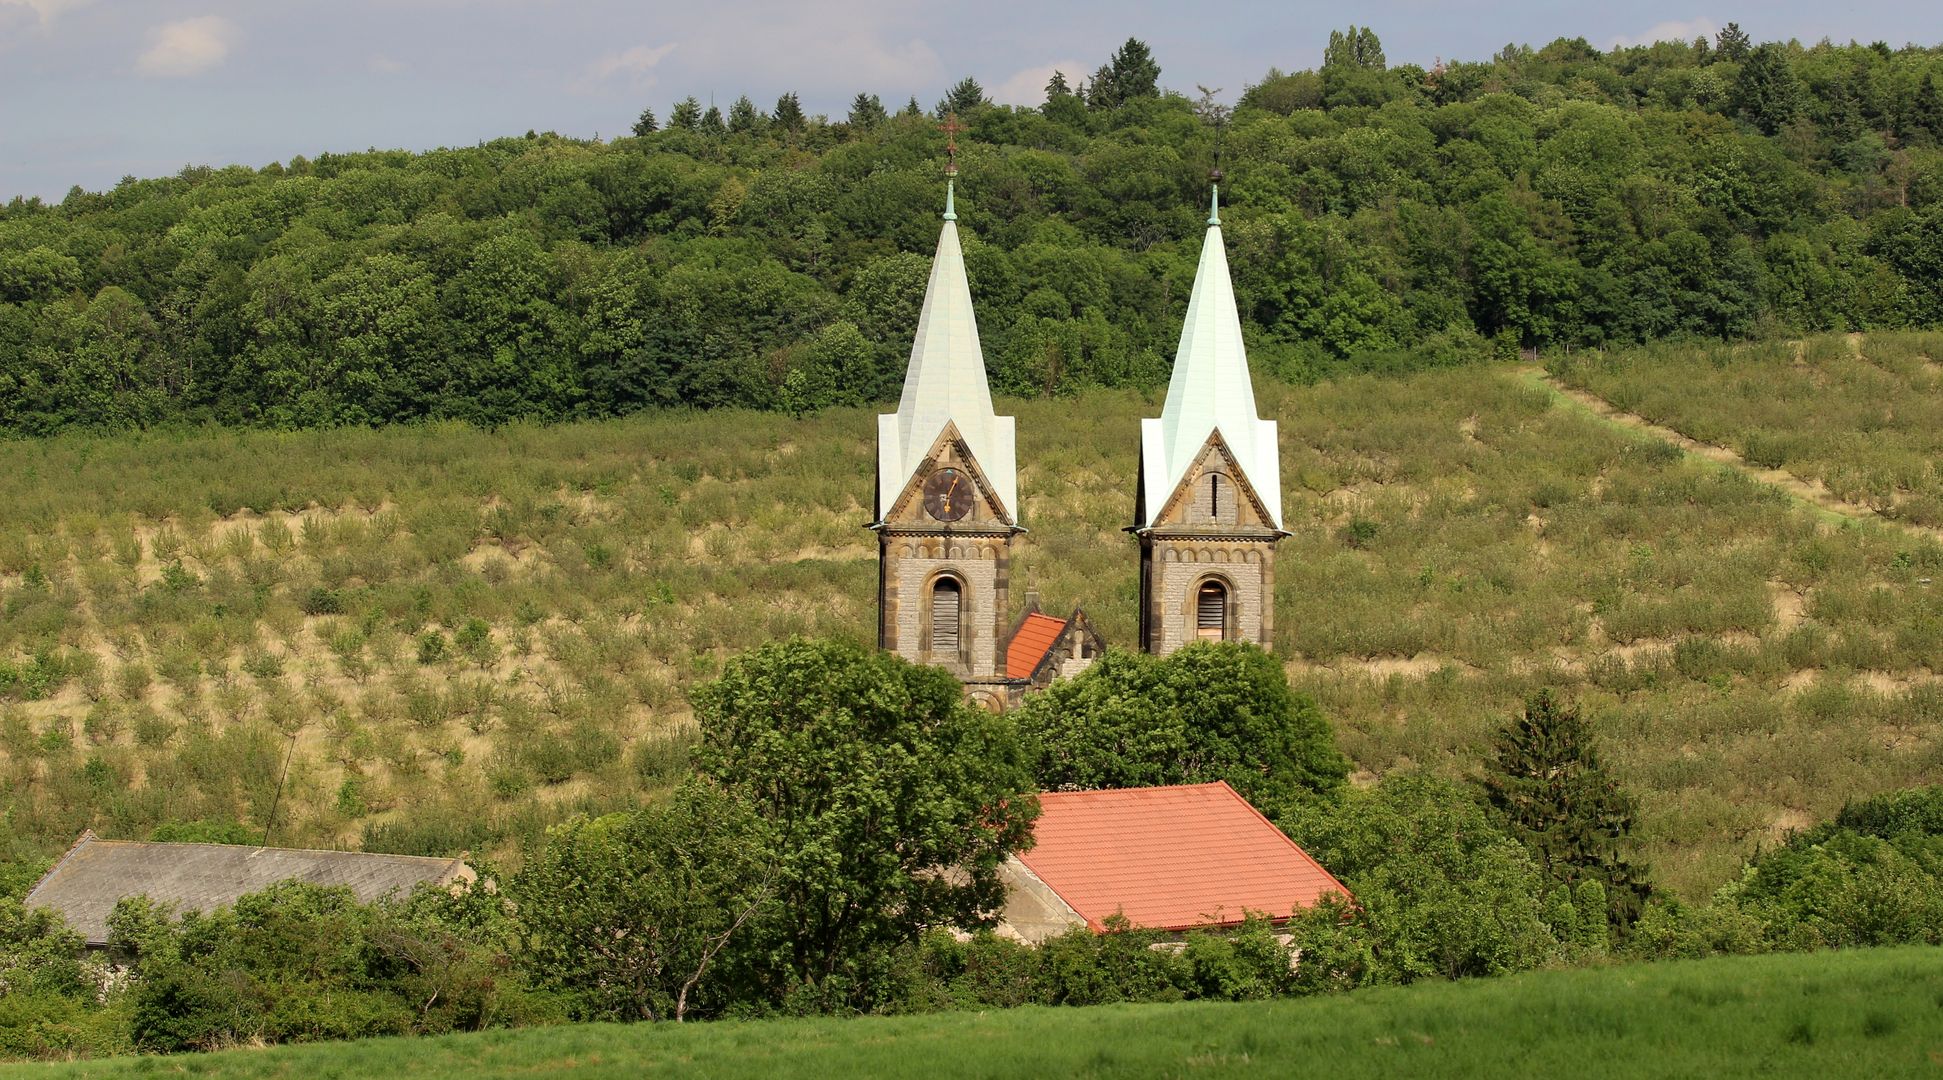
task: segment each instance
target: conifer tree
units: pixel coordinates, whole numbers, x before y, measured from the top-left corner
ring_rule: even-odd
[[[638,137],[652,134],[658,130],[658,121],[651,108],[644,108],[632,127],[633,134]]]
[[[1045,88],[1046,97],[1048,101],[1073,95],[1063,71],[1056,69]]]
[[[1918,142],[1943,143],[1943,98],[1932,74],[1925,73],[1914,96],[1909,110],[1901,127],[1906,139],[1914,138]]]
[[[1548,688],[1528,699],[1523,716],[1500,730],[1480,781],[1486,800],[1551,878],[1576,892],[1582,882],[1596,881],[1605,891],[1611,927],[1623,936],[1640,915],[1650,891],[1645,869],[1627,859],[1637,812],[1635,800],[1607,775],[1595,749],[1590,728],[1576,708],[1559,701]]]
[[[703,133],[711,136],[718,137],[725,135],[727,128],[721,110],[715,105],[711,103],[699,122],[699,130]]]
[[[852,128],[860,131],[869,130],[881,123],[887,118],[886,110],[877,95],[859,92],[853,100],[847,119]]]
[[[1734,22],[1730,22],[1716,35],[1715,52],[1715,59],[1736,62],[1746,59],[1750,52],[1752,45],[1749,35]]]
[[[1800,107],[1800,85],[1781,47],[1769,42],[1754,49],[1742,66],[1735,84],[1734,99],[1740,114],[1767,135],[1774,135],[1794,119]]]
[[[752,133],[760,127],[763,118],[747,95],[741,95],[732,105],[728,114],[728,130],[735,134]]]
[[[805,127],[807,122],[797,94],[793,91],[785,93],[779,98],[772,117],[775,126],[785,131],[794,132],[800,131]]]
[[[953,114],[965,115],[982,106],[990,103],[981,86],[973,77],[967,76],[955,85],[939,102],[936,107],[936,115],[943,116]]]
[[[691,95],[676,104],[670,114],[670,129],[695,130],[699,123],[701,112],[698,100]]]
[[[909,100],[906,106],[902,111],[901,115],[913,117],[923,116],[923,112],[915,95],[912,95]]]
[[[1138,39],[1130,37],[1112,57],[1109,64],[1113,89],[1120,105],[1139,97],[1159,97],[1158,78],[1161,70],[1147,45]]]

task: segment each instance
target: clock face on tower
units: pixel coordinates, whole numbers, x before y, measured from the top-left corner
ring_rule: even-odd
[[[970,512],[975,496],[974,486],[964,474],[953,468],[943,468],[932,473],[926,480],[924,486],[924,509],[935,519],[946,522],[954,522],[963,518]]]

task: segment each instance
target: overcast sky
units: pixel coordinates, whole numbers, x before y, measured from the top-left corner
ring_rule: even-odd
[[[1943,2],[1919,0],[1870,4],[1799,0],[1744,5],[1744,11],[1654,0],[1596,6],[1532,0],[1495,4],[1458,0],[1381,1],[1345,5],[1296,0],[1264,3],[1056,3],[989,0],[942,5],[866,0],[819,3],[758,0],[186,0],[0,0],[0,200],[19,194],[58,198],[74,184],[100,190],[125,175],[164,176],[188,164],[261,164],[325,150],[460,145],[534,129],[602,138],[624,133],[644,103],[665,119],[671,102],[690,93],[725,105],[744,92],[767,109],[783,91],[797,90],[808,111],[840,116],[857,90],[876,92],[891,106],[914,94],[927,108],[958,78],[971,73],[1000,101],[1036,105],[1051,69],[1088,74],[1131,34],[1152,45],[1166,88],[1223,87],[1229,99],[1269,67],[1314,67],[1331,27],[1354,17],[1377,29],[1391,63],[1485,58],[1508,41],[1540,45],[1559,36],[1584,36],[1597,46],[1708,33],[1734,17],[1759,41],[1778,38],[1943,43]]]

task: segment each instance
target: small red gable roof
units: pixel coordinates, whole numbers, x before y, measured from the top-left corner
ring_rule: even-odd
[[[1008,645],[1006,655],[1006,674],[1009,678],[1026,679],[1032,676],[1045,656],[1068,626],[1068,621],[1035,612],[1028,614]]]
[[[1334,892],[1348,898],[1348,890],[1223,781],[1208,784],[1040,794],[1042,812],[1034,827],[1036,846],[1018,856],[1028,869],[1097,931],[1117,911],[1138,927],[1167,930],[1240,924],[1249,911],[1280,921]]]

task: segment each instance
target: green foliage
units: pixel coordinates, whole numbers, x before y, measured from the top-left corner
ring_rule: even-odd
[[[1547,904],[1554,887],[1523,847],[1495,825],[1460,787],[1416,774],[1389,776],[1373,790],[1350,790],[1338,806],[1312,808],[1284,822],[1292,837],[1345,884],[1356,901],[1352,910],[1322,904],[1304,915],[1294,936],[1300,948],[1315,948],[1319,964],[1298,978],[1307,989],[1351,988],[1364,984],[1497,975],[1532,968],[1582,953],[1582,936],[1573,934],[1586,916],[1602,921],[1605,897],[1589,912],[1579,912],[1573,898]]]
[[[1258,647],[1232,643],[1195,643],[1164,658],[1112,649],[1083,673],[1030,696],[1016,714],[1042,788],[1079,789],[1225,781],[1268,814],[1279,814],[1302,802],[1332,795],[1341,788],[1349,769],[1320,710],[1309,697],[1291,691],[1284,668]]]
[[[1608,774],[1596,750],[1590,726],[1575,706],[1562,702],[1549,687],[1532,696],[1522,715],[1500,731],[1480,781],[1486,802],[1553,881],[1575,892],[1588,884],[1597,886],[1608,904],[1607,916],[1615,933],[1623,937],[1638,918],[1651,891],[1644,868],[1629,861],[1638,805]]]
[[[753,973],[773,999],[803,998],[819,1007],[836,1007],[867,992],[883,951],[938,926],[986,926],[1002,900],[999,863],[1028,842],[1037,804],[1011,721],[967,706],[959,683],[947,673],[845,642],[794,639],[761,647],[732,660],[720,679],[698,690],[694,703],[703,741],[694,754],[698,772],[752,810],[761,825],[761,858],[774,875],[775,916],[752,928],[770,957]]]
[[[173,919],[169,911],[141,898],[120,902],[109,920],[113,947],[131,959],[133,980],[127,993],[132,1041],[144,1050],[208,1049],[253,1040],[279,1042],[476,1029],[544,1020],[550,1007],[502,971],[506,930],[500,901],[481,890],[425,888],[407,897],[368,906],[353,902],[349,890],[288,882],[239,899],[234,908]]]
[[[932,112],[941,118],[952,114],[967,116],[976,110],[991,104],[982,87],[975,78],[967,76],[954,85],[937,104]]]
[[[153,841],[257,846],[263,843],[264,837],[261,829],[254,829],[233,821],[203,820],[201,821],[164,823],[151,830],[147,840]]]
[[[718,989],[721,971],[738,965],[736,936],[765,917],[764,908],[773,902],[774,867],[766,857],[754,816],[706,782],[694,781],[679,788],[669,800],[640,810],[595,819],[575,818],[549,831],[545,846],[509,883],[522,945],[521,961],[541,982],[570,994],[579,1018],[673,1020],[720,1009],[731,1000],[733,987]]]

